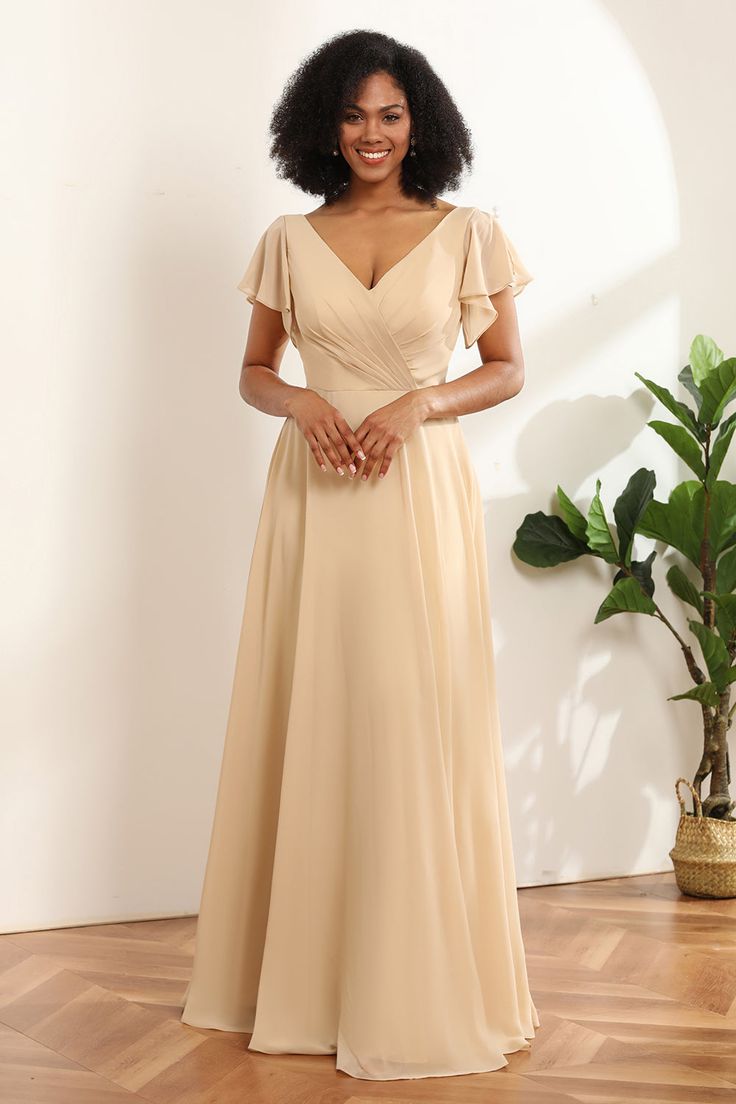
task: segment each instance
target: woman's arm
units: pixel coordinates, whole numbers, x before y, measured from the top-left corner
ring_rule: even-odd
[[[455,380],[418,389],[414,394],[426,419],[466,414],[489,408],[514,396],[522,389],[524,381],[524,363],[514,298],[511,288],[506,287],[489,298],[499,315],[477,341],[477,346],[483,362],[480,367]]]
[[[279,377],[279,370],[288,341],[281,313],[256,300],[253,306],[239,386],[241,396],[248,404],[265,413],[283,417],[291,417],[306,440],[319,467],[326,472],[326,457],[341,476],[347,471],[352,479],[356,472],[353,456],[365,459],[361,445],[343,414],[319,393],[306,387],[289,385]]]
[[[284,328],[281,312],[271,308],[256,300],[253,306],[239,383],[239,393],[246,403],[267,414],[284,417],[289,416],[291,403],[296,396],[303,393],[305,388],[288,384],[278,376],[280,367],[289,338]]]

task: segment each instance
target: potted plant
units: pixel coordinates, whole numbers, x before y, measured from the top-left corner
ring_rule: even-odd
[[[597,556],[616,569],[611,588],[596,612],[594,624],[623,613],[646,615],[659,621],[679,644],[689,678],[688,688],[667,699],[696,701],[701,711],[703,726],[702,755],[692,782],[681,778],[674,784],[681,811],[675,847],[670,851],[680,891],[695,896],[736,897],[736,820],[729,791],[730,768],[727,736],[736,704],[731,705],[731,690],[736,672],[736,485],[718,477],[736,427],[736,412],[724,419],[725,409],[736,395],[736,357],[726,359],[712,338],[698,334],[691,344],[688,364],[677,375],[693,401],[681,402],[665,387],[634,373],[676,420],[647,422],[695,475],[674,488],[665,503],[654,499],[655,473],[643,467],[634,473],[613,506],[616,534],[611,529],[600,497],[601,479],[586,515],[581,512],[558,484],[559,515],[527,514],[517,531],[512,550],[521,561],[535,567],[551,567],[584,556]],[[671,623],[656,602],[652,569],[657,550],[642,560],[634,559],[634,536],[638,534],[663,542],[680,554],[665,574],[670,590],[684,605],[691,637]],[[688,814],[678,788],[682,781],[691,789],[695,808]],[[701,797],[702,783],[710,776],[709,795]]]

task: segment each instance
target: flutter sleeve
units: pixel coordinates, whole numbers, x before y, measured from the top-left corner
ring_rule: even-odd
[[[252,304],[257,300],[270,308],[281,312],[284,328],[288,334],[291,330],[292,306],[284,216],[278,216],[263,232],[248,263],[245,273],[236,286],[245,294],[248,302]]]
[[[462,327],[465,347],[469,348],[499,315],[490,300],[490,296],[509,286],[516,297],[533,278],[525,267],[513,244],[502,228],[498,218],[475,207],[468,221],[465,240],[465,260],[459,294]]]

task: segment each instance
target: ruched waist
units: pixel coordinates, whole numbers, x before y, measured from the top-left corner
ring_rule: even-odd
[[[330,389],[307,384],[307,386],[333,403],[355,427],[367,414],[391,401],[391,399],[418,390],[418,388],[346,388]],[[427,427],[456,424],[460,421],[457,415],[429,418],[422,423],[423,427]]]
[[[326,388],[310,384],[306,384],[311,390],[333,394],[346,393],[369,394],[384,394],[388,393],[395,394],[402,394],[412,392],[421,388]]]

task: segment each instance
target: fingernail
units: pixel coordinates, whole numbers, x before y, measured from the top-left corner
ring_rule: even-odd
[[[359,449],[357,453],[357,455],[362,459],[360,460],[364,460],[366,459],[365,455],[361,449]]]
[[[338,466],[337,471],[340,475],[344,475],[344,472],[342,468]]]
[[[367,481],[368,475],[364,473],[362,476],[362,479]]]
[[[324,472],[325,471],[327,470],[326,466],[323,464],[322,463],[321,468]]]
[[[356,466],[352,463],[350,463],[349,467],[351,472],[355,475],[356,469],[357,471]]]
[[[386,473],[384,472],[380,472],[379,474],[379,478],[383,478]]]

